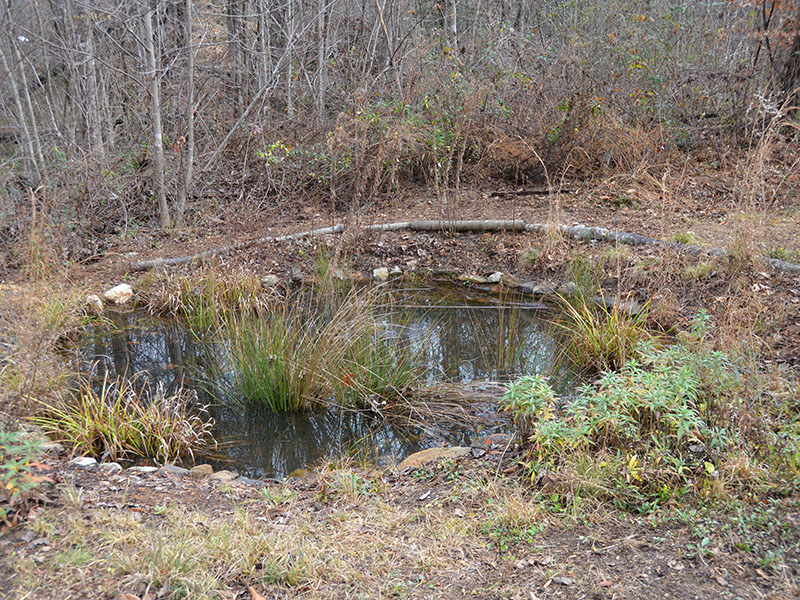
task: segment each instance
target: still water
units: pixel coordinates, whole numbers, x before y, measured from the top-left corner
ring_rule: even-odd
[[[340,409],[303,414],[276,414],[263,408],[220,398],[216,391],[230,386],[224,340],[206,341],[198,338],[181,319],[154,317],[140,310],[107,314],[115,328],[99,327],[84,339],[80,355],[83,370],[108,371],[112,376],[145,372],[151,384],[161,383],[169,392],[182,385],[196,390],[215,420],[214,435],[220,443],[219,455],[209,461],[217,468],[232,468],[249,477],[283,477],[299,468],[311,467],[325,459],[336,459],[347,453],[356,453],[377,462],[399,461],[409,454],[434,445],[467,445],[476,431],[476,421],[431,423],[426,427],[405,427],[362,413]],[[549,374],[554,385],[568,385],[566,376],[554,373],[558,351],[546,306],[527,304],[519,298],[498,298],[449,286],[393,291],[393,302],[381,313],[387,329],[410,340],[410,349],[421,356],[428,385],[446,384],[466,398],[465,413],[475,418],[484,432],[500,431],[508,427],[507,420],[496,411],[496,400],[502,393],[502,383],[521,375],[536,373]]]

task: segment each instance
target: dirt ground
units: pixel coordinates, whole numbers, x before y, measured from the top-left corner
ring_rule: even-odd
[[[340,466],[305,477],[257,486],[219,483],[177,475],[105,473],[48,459],[61,492],[47,491],[25,526],[6,533],[0,542],[5,556],[0,592],[6,598],[131,598],[194,597],[202,583],[192,579],[197,569],[217,570],[218,597],[231,599],[288,598],[591,598],[665,598],[690,599],[743,598],[794,598],[798,592],[800,545],[800,496],[762,504],[765,518],[745,525],[744,517],[725,510],[642,517],[597,510],[579,516],[542,511],[532,501],[532,491],[521,483],[513,452],[494,451],[477,458],[470,456],[403,471],[367,471]],[[275,572],[265,556],[250,568],[221,566],[222,558],[206,557],[197,549],[197,564],[176,569],[172,559],[158,555],[169,547],[210,544],[207,535],[224,540],[232,524],[252,539],[263,535],[273,551],[287,557],[302,539],[307,552],[296,574],[286,562]],[[249,548],[225,543],[228,555],[245,562]],[[765,559],[780,551],[788,566],[777,570]],[[149,557],[134,566],[126,558],[131,552]]]
[[[46,458],[54,482],[34,502],[26,524],[1,534],[0,595],[5,598],[118,598],[205,597],[190,581],[201,572],[216,578],[219,598],[258,600],[262,598],[668,598],[800,598],[800,496],[761,500],[749,516],[736,506],[703,511],[673,507],[642,518],[607,507],[574,514],[546,511],[510,454],[490,454],[397,473],[345,466],[326,467],[311,477],[260,486],[229,485],[175,476],[112,474],[67,465],[66,455]],[[188,230],[172,236],[142,229],[136,237],[121,236],[104,256],[70,267],[65,279],[82,290],[99,292],[124,279],[136,286],[152,275],[129,272],[132,261],[184,255],[266,235],[291,233],[341,222],[367,224],[426,218],[505,219],[600,226],[667,239],[685,239],[706,248],[723,247],[749,257],[772,253],[800,263],[800,196],[793,192],[767,206],[735,200],[730,176],[689,173],[679,190],[573,186],[561,193],[491,188],[462,191],[448,208],[428,190],[415,190],[345,214],[333,214],[324,206],[275,205],[258,211],[197,208]],[[709,259],[662,248],[638,247],[614,255],[612,244],[584,243],[537,234],[357,233],[352,229],[323,241],[342,270],[369,275],[376,266],[400,266],[404,271],[484,275],[500,270],[520,281],[559,284],[574,278],[569,264],[578,256],[604,261],[600,283],[611,293],[629,293],[639,301],[651,300],[653,321],[666,328],[684,324],[700,307],[709,310],[720,324],[720,339],[752,337],[760,349],[762,366],[795,372],[800,363],[800,275],[773,270],[757,260]],[[256,245],[213,259],[214,269],[277,276],[289,283],[294,268],[312,277],[317,240]],[[249,540],[261,540],[272,562],[248,562]],[[181,275],[203,267],[190,264],[169,271]],[[536,260],[520,258],[533,247]]]

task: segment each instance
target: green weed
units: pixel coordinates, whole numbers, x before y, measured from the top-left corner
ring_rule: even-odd
[[[6,497],[6,501],[0,501],[0,523],[9,524],[13,521],[19,507],[24,504],[31,492],[42,482],[51,481],[48,477],[40,474],[44,467],[39,463],[39,459],[43,453],[38,440],[32,440],[21,432],[14,432],[0,431],[0,492]]]
[[[704,342],[709,326],[708,316],[702,313],[693,320],[691,330],[682,335],[682,343],[659,349],[649,342],[640,342],[634,354],[616,371],[605,372],[593,384],[587,384],[560,411],[552,392],[542,378],[523,378],[511,385],[500,403],[526,431],[532,480],[547,479],[552,486],[568,485],[570,493],[602,498],[616,502],[622,508],[649,511],[673,497],[692,491],[699,496],[724,496],[729,488],[783,484],[799,478],[795,460],[800,445],[800,432],[796,426],[785,427],[785,409],[771,403],[760,407],[758,394],[746,401],[746,390],[755,386],[728,355],[708,348]],[[760,424],[754,426],[754,414]]]
[[[710,261],[702,261],[685,268],[682,272],[685,278],[697,281],[708,278],[714,273],[716,266],[714,262]]]
[[[670,240],[671,241],[680,244],[691,244],[696,242],[696,238],[694,233],[690,231],[687,232],[679,231],[674,233]]]
[[[518,261],[521,266],[525,268],[532,269],[536,267],[542,258],[542,251],[537,248],[530,247],[520,251],[518,254]]]

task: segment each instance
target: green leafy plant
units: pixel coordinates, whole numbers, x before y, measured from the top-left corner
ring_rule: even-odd
[[[39,459],[43,453],[40,441],[31,439],[21,432],[0,431],[0,492],[7,497],[7,501],[0,501],[0,522],[9,525],[14,524],[19,508],[23,505],[31,492],[43,482],[53,482],[50,478],[40,474],[46,467],[40,463]]]
[[[501,400],[503,410],[511,413],[513,422],[525,432],[530,431],[537,422],[552,420],[555,403],[555,395],[543,376],[536,374],[535,375],[522,377],[509,386]]]
[[[737,363],[726,354],[709,349],[704,342],[709,324],[709,316],[702,312],[693,321],[690,330],[682,336],[682,343],[659,349],[649,342],[640,342],[632,359],[628,359],[619,370],[604,372],[596,382],[586,385],[559,411],[552,393],[541,378],[523,378],[510,386],[500,402],[526,430],[532,480],[546,471],[570,478],[572,492],[578,489],[621,502],[624,507],[644,507],[648,510],[682,490],[709,491],[726,474],[735,469],[741,473],[744,462],[769,460],[780,477],[793,477],[792,457],[796,451],[798,436],[791,431],[776,437],[772,426],[767,424],[758,431],[748,430],[750,436],[765,436],[773,441],[773,449],[740,440],[744,385]]]

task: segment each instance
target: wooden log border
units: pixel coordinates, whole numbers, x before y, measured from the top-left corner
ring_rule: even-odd
[[[508,232],[543,232],[555,225],[540,223],[526,223],[521,220],[415,220],[383,224],[364,225],[357,227],[362,231],[396,231],[400,230],[456,233],[493,231]],[[728,254],[728,250],[717,248],[705,249],[695,245],[664,241],[634,233],[612,230],[600,227],[559,224],[555,226],[561,234],[579,241],[597,241],[612,242],[635,246],[652,245],[671,248],[694,255],[703,255],[721,257]],[[179,265],[210,258],[215,256],[261,244],[338,234],[344,231],[344,225],[336,225],[329,227],[314,229],[297,233],[278,236],[266,236],[207,250],[192,255],[133,262],[129,268],[133,271],[147,270]],[[800,264],[764,257],[764,263],[777,270],[792,273],[800,273]]]

